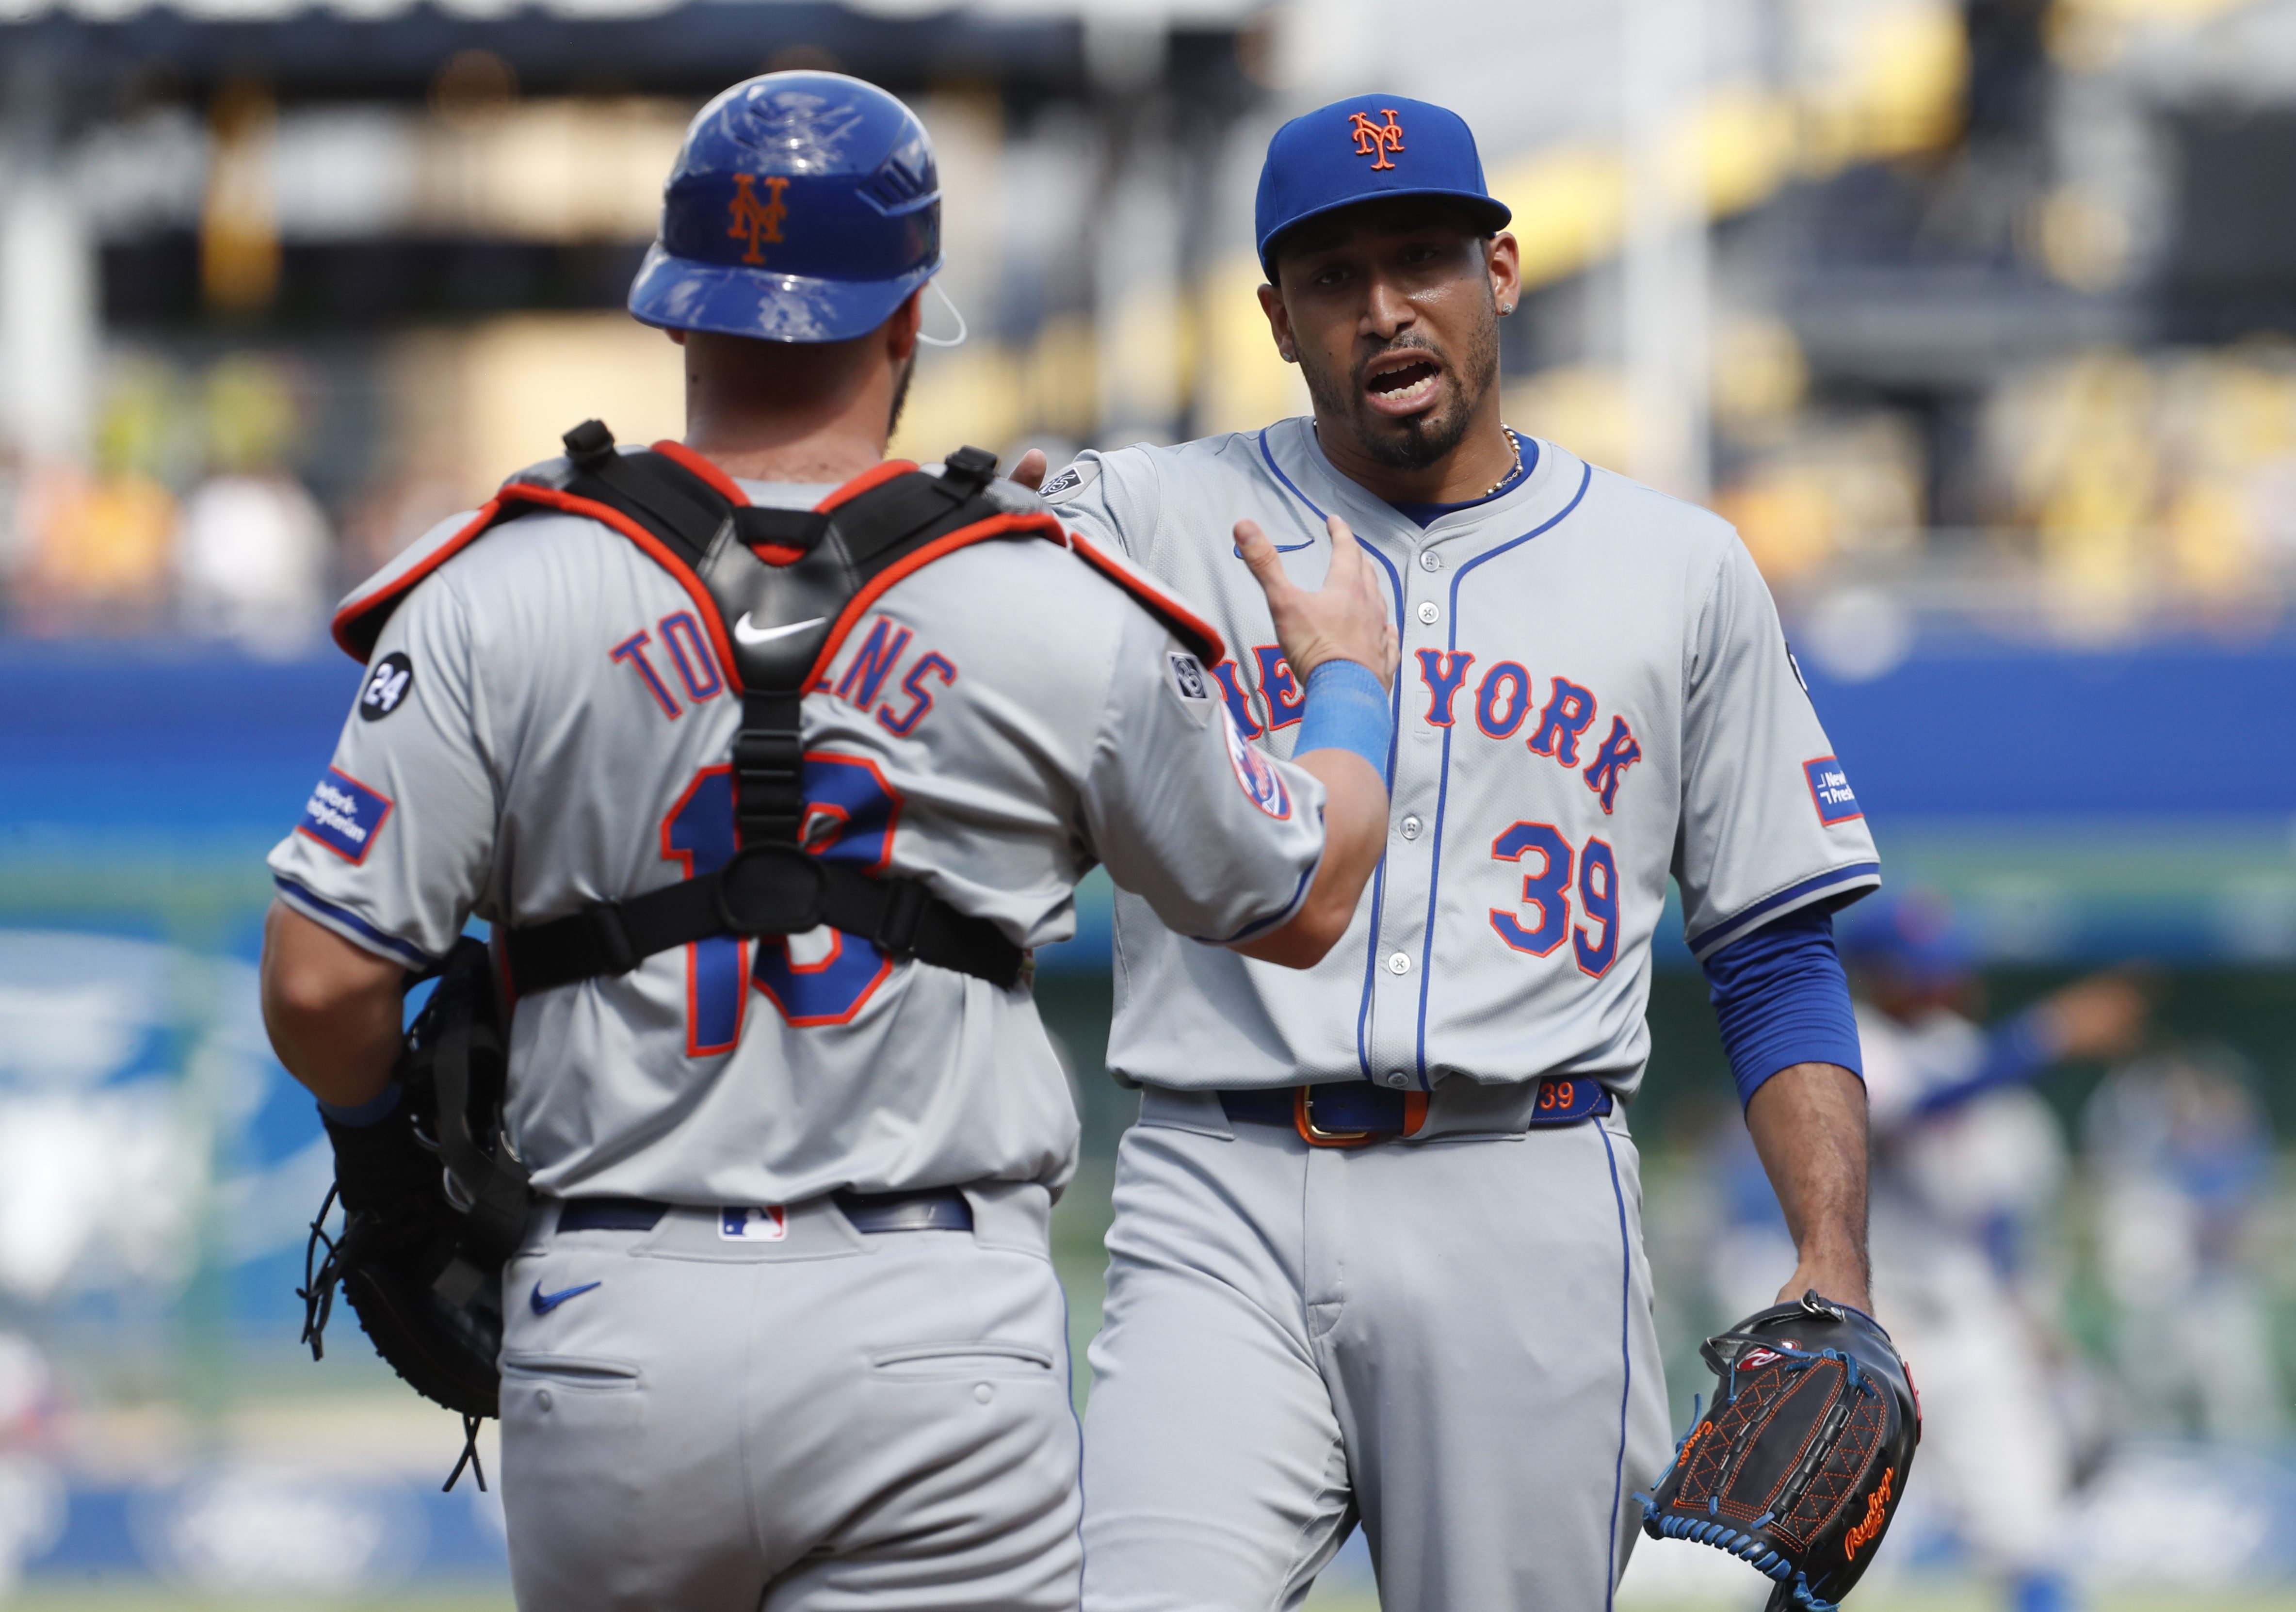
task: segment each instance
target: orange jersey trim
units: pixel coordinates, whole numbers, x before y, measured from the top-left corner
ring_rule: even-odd
[[[496,522],[503,507],[500,495],[481,507],[469,522],[405,576],[394,579],[382,592],[346,601],[330,622],[332,640],[351,658],[364,666],[371,656],[383,622],[378,619],[369,630],[365,620],[385,604],[394,602]]]

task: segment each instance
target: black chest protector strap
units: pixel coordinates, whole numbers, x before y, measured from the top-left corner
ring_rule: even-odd
[[[880,878],[809,854],[801,842],[805,816],[801,708],[807,681],[847,609],[869,584],[904,562],[926,563],[933,544],[1007,513],[983,493],[995,470],[994,455],[969,447],[950,455],[940,478],[911,471],[869,487],[825,514],[738,504],[693,471],[659,452],[619,453],[606,427],[594,420],[565,435],[570,455],[536,480],[558,496],[542,507],[566,508],[565,499],[603,507],[644,528],[704,585],[724,623],[742,714],[732,756],[739,851],[720,869],[639,896],[509,931],[505,943],[512,988],[521,995],[594,977],[626,973],[647,956],[718,935],[799,934],[825,925],[873,942],[884,951],[1013,987],[1022,975],[1024,954],[992,922],[962,914],[913,880]]]

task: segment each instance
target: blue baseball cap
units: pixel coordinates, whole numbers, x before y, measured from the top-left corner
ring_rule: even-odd
[[[1255,222],[1258,252],[1270,282],[1275,280],[1270,246],[1282,233],[1313,217],[1362,202],[1401,196],[1433,196],[1456,201],[1482,227],[1496,233],[1511,221],[1511,209],[1488,195],[1472,133],[1458,114],[1435,104],[1390,94],[1365,94],[1345,99],[1292,119],[1278,129],[1270,143],[1258,186]]]
[[[1979,958],[1973,937],[1959,920],[1949,900],[1940,892],[1924,886],[1878,894],[1852,907],[1839,927],[1836,941],[1843,959],[1851,964],[1882,968],[1928,985],[1945,985],[1972,970]]]
[[[666,186],[660,233],[631,285],[628,311],[649,325],[790,342],[830,342],[858,337],[877,327],[942,266],[939,182],[931,138],[909,108],[883,90],[843,74],[790,70],[752,78],[721,93],[694,117]]]

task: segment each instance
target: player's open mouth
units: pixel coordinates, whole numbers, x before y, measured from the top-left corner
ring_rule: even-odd
[[[1375,409],[1390,415],[1403,416],[1419,413],[1433,404],[1442,385],[1444,369],[1439,361],[1419,353],[1403,353],[1374,359],[1365,384],[1365,396]]]

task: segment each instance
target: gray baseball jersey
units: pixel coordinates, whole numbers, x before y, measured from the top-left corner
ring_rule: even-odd
[[[1072,886],[1097,861],[1175,930],[1220,941],[1280,924],[1305,895],[1322,852],[1320,784],[1242,741],[1198,662],[1137,600],[1055,544],[1033,538],[975,544],[895,584],[851,633],[804,708],[809,842],[817,854],[911,878],[1031,947],[1072,933]],[[504,525],[446,561],[455,522],[396,562],[398,575],[434,567],[383,627],[361,695],[301,822],[270,857],[283,900],[357,945],[414,967],[444,952],[473,913],[493,923],[531,923],[714,869],[734,846],[728,757],[739,703],[681,585],[626,538],[585,517],[542,513]],[[632,1195],[690,1204],[784,1204],[840,1188],[898,1191],[1000,1179],[1059,1184],[1071,1167],[1077,1129],[1071,1094],[1027,991],[882,955],[865,939],[825,930],[783,940],[719,937],[649,958],[632,972],[544,992],[516,1004],[508,1126],[541,1191],[560,1196]],[[751,501],[805,508],[828,489],[751,485]]]
[[[1630,1094],[1646,1060],[1650,947],[1671,876],[1680,884],[1688,943],[1702,958],[1766,921],[1811,903],[1841,900],[1879,882],[1877,857],[1853,792],[1806,695],[1759,572],[1725,521],[1525,438],[1526,477],[1505,495],[1418,525],[1332,469],[1306,418],[1181,446],[1086,454],[1045,489],[1066,522],[1134,559],[1207,609],[1231,653],[1214,671],[1239,731],[1278,757],[1290,754],[1303,703],[1259,590],[1229,538],[1238,518],[1258,520],[1301,586],[1318,586],[1328,561],[1327,512],[1349,521],[1394,600],[1402,647],[1387,855],[1346,938],[1316,970],[1299,973],[1185,945],[1135,897],[1118,896],[1118,996],[1110,1066],[1134,1081],[1175,1088],[1243,1087],[1358,1077],[1422,1091],[1451,1076],[1488,1083],[1588,1073]]]

